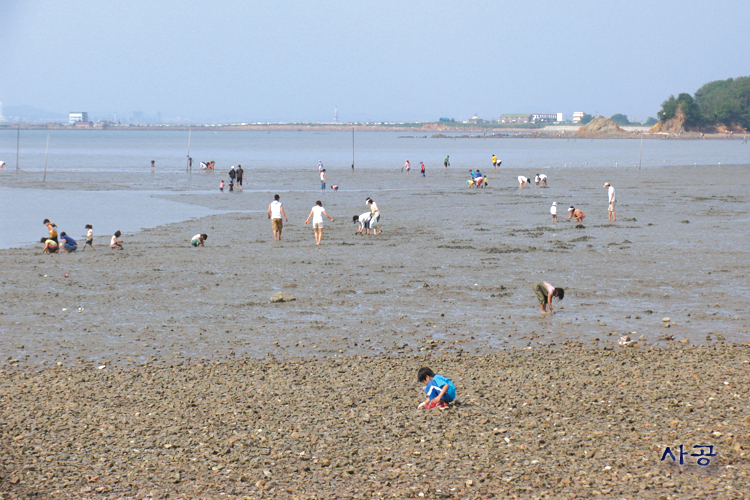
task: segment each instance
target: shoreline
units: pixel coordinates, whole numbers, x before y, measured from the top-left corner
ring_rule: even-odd
[[[710,140],[744,140],[748,132],[739,132],[729,135],[719,132],[701,134],[700,132],[686,132],[678,135],[665,133],[648,133],[649,127],[639,126],[623,126],[627,133],[575,135],[581,127],[570,125],[553,125],[542,127],[503,127],[462,125],[456,126],[434,123],[407,125],[342,124],[255,124],[233,125],[106,125],[79,126],[54,124],[15,124],[0,128],[0,130],[65,130],[90,131],[94,130],[119,131],[242,131],[269,132],[342,132],[346,133],[393,132],[434,134],[462,134],[459,138],[508,138],[571,139],[619,139]],[[440,138],[428,136],[424,138]],[[457,138],[453,135],[448,138]]]

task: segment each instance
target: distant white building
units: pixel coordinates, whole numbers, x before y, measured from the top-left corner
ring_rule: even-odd
[[[531,123],[563,121],[558,119],[558,117],[562,117],[562,113],[532,113],[530,119]]]
[[[80,122],[89,122],[88,112],[70,112],[69,115],[69,124],[74,124]]]
[[[582,120],[585,114],[584,112],[574,112],[572,122],[575,123],[580,123]]]
[[[501,123],[529,123],[530,118],[530,114],[501,114],[499,121]]]

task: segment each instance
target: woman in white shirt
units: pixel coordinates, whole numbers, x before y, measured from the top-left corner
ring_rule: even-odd
[[[370,208],[371,212],[371,217],[369,225],[373,232],[373,235],[376,235],[382,232],[382,230],[379,225],[380,212],[376,203],[370,197],[366,201]]]
[[[316,245],[320,245],[323,229],[323,214],[333,223],[334,219],[330,217],[322,206],[322,201],[316,201],[316,206],[312,207],[310,214],[309,214],[305,224],[309,223],[311,216],[313,219],[313,225]]]

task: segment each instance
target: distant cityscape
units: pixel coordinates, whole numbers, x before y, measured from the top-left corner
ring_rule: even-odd
[[[4,112],[2,102],[0,102],[0,127],[22,126],[27,127],[53,127],[96,128],[142,126],[152,127],[221,126],[295,125],[299,124],[322,125],[373,125],[388,126],[411,125],[418,123],[435,123],[447,126],[472,125],[487,127],[517,126],[522,127],[561,124],[585,124],[594,117],[580,110],[567,115],[561,112],[533,113],[503,113],[496,119],[480,118],[477,113],[469,119],[462,120],[448,117],[441,117],[432,121],[416,122],[387,122],[383,121],[339,122],[338,108],[334,108],[333,122],[248,122],[236,120],[206,121],[191,120],[180,117],[163,119],[160,112],[153,115],[138,111],[123,115],[116,113],[92,113],[88,111],[71,111],[66,114],[49,112],[28,106],[18,106],[10,107]],[[629,122],[626,115],[613,115],[613,119],[620,125],[639,125],[637,121]],[[656,123],[655,119],[649,117],[649,123]]]

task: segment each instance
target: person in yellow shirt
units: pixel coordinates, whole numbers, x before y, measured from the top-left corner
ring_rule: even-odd
[[[497,156],[493,154],[492,158],[491,159],[493,167],[497,167]]]
[[[57,243],[58,243],[58,237],[57,226],[53,223],[50,222],[49,219],[44,219],[43,223],[47,226],[49,233],[49,238]]]

